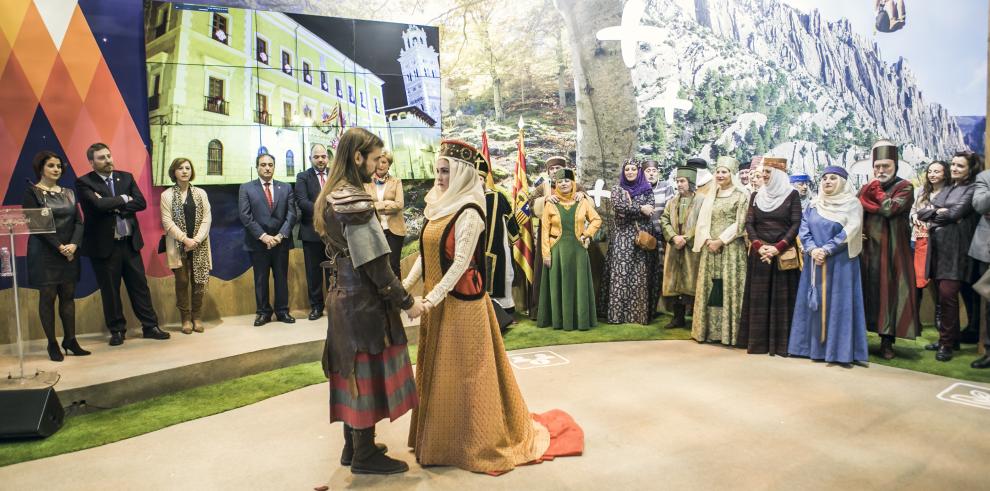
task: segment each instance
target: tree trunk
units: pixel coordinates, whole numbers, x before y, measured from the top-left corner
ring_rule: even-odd
[[[557,35],[556,50],[558,85],[558,107],[563,108],[567,105],[566,97],[567,81],[565,77],[566,68],[564,55],[563,40],[564,33],[562,32]]]
[[[493,102],[495,115],[493,119],[497,122],[501,122],[504,117],[501,88],[502,83],[496,72],[493,70],[491,74],[493,82]]]
[[[614,185],[624,160],[634,156],[637,143],[638,117],[636,100],[630,71],[622,62],[619,41],[598,42],[596,32],[604,27],[620,25],[623,2],[612,0],[556,0],[555,4],[563,18],[572,55],[577,113],[577,160],[582,182],[591,183],[602,177],[608,185]]]

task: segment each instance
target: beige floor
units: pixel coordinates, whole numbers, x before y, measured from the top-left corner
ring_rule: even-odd
[[[379,440],[392,447],[392,454],[409,462],[413,470],[398,477],[355,477],[336,463],[341,444],[339,425],[327,425],[326,386],[313,386],[243,408],[86,451],[0,468],[0,488],[13,490],[62,489],[308,489],[327,482],[332,489],[771,489],[987,489],[986,459],[990,451],[990,410],[937,400],[936,396],[957,380],[879,366],[843,368],[802,360],[747,355],[738,351],[686,341],[665,341],[546,347],[570,360],[570,364],[515,371],[531,410],[563,409],[571,413],[586,431],[586,455],[518,469],[496,479],[451,468],[421,469],[404,445],[409,416],[379,427]]]

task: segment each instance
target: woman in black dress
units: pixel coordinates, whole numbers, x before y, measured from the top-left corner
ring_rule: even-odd
[[[765,156],[763,162],[764,186],[751,196],[746,222],[746,233],[751,244],[747,261],[747,272],[739,333],[737,339],[737,347],[746,348],[749,354],[787,355],[789,336],[801,273],[799,269],[781,270],[780,256],[797,245],[797,237],[802,218],[801,200],[798,192],[790,187],[786,169],[786,159]]]
[[[75,319],[74,296],[80,270],[77,252],[82,240],[83,226],[74,192],[70,189],[59,186],[57,182],[62,175],[65,165],[58,155],[50,151],[43,151],[36,155],[32,163],[34,172],[39,182],[27,189],[23,203],[23,208],[48,208],[52,214],[55,226],[55,233],[31,235],[28,242],[27,262],[29,283],[40,290],[39,317],[48,342],[47,350],[51,361],[62,361],[64,357],[55,336],[55,300],[57,296],[64,335],[61,347],[77,356],[90,355],[88,351],[82,349],[75,337]]]

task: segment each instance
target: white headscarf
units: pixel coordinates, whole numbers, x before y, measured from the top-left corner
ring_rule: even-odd
[[[485,207],[485,198],[483,184],[479,178],[477,169],[471,164],[463,160],[450,157],[440,157],[449,161],[450,171],[448,186],[445,192],[434,186],[425,197],[426,206],[424,210],[425,217],[430,221],[434,221],[455,213],[468,204],[477,204],[484,213]]]
[[[711,239],[711,222],[714,204],[716,197],[723,191],[717,186],[705,196],[699,213],[693,249],[694,252],[700,252],[704,246],[706,241]],[[716,172],[719,168],[727,169],[730,173],[732,186],[729,191],[734,192],[737,190],[744,193],[749,193],[738,178],[738,161],[731,157],[722,156],[717,160],[715,168]],[[723,234],[735,236],[738,232],[738,225],[733,222]]]
[[[841,224],[846,234],[845,242],[847,246],[849,257],[853,258],[859,255],[862,249],[863,208],[854,188],[848,180],[834,173],[840,180],[837,193],[830,195],[821,192],[815,197],[810,206],[817,210],[818,214],[828,220]]]
[[[789,182],[789,176],[783,171],[773,167],[769,167],[771,173],[769,182],[764,183],[764,186],[760,188],[756,195],[755,204],[759,209],[765,212],[771,212],[779,208],[786,198],[794,191]],[[769,168],[765,166],[764,169]]]

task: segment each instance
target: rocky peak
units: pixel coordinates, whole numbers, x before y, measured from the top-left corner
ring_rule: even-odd
[[[881,58],[878,43],[853,32],[851,24],[847,19],[828,21],[817,10],[803,13],[777,0],[695,0],[689,4],[687,0],[657,0],[657,9],[679,8],[687,15],[719,36],[733,40],[763,59],[772,60],[789,71],[802,71],[814,79],[868,122],[874,123],[878,133],[901,143],[914,143],[930,156],[945,156],[966,147],[961,129],[943,106],[924,98],[906,61],[902,58],[890,65]]]

